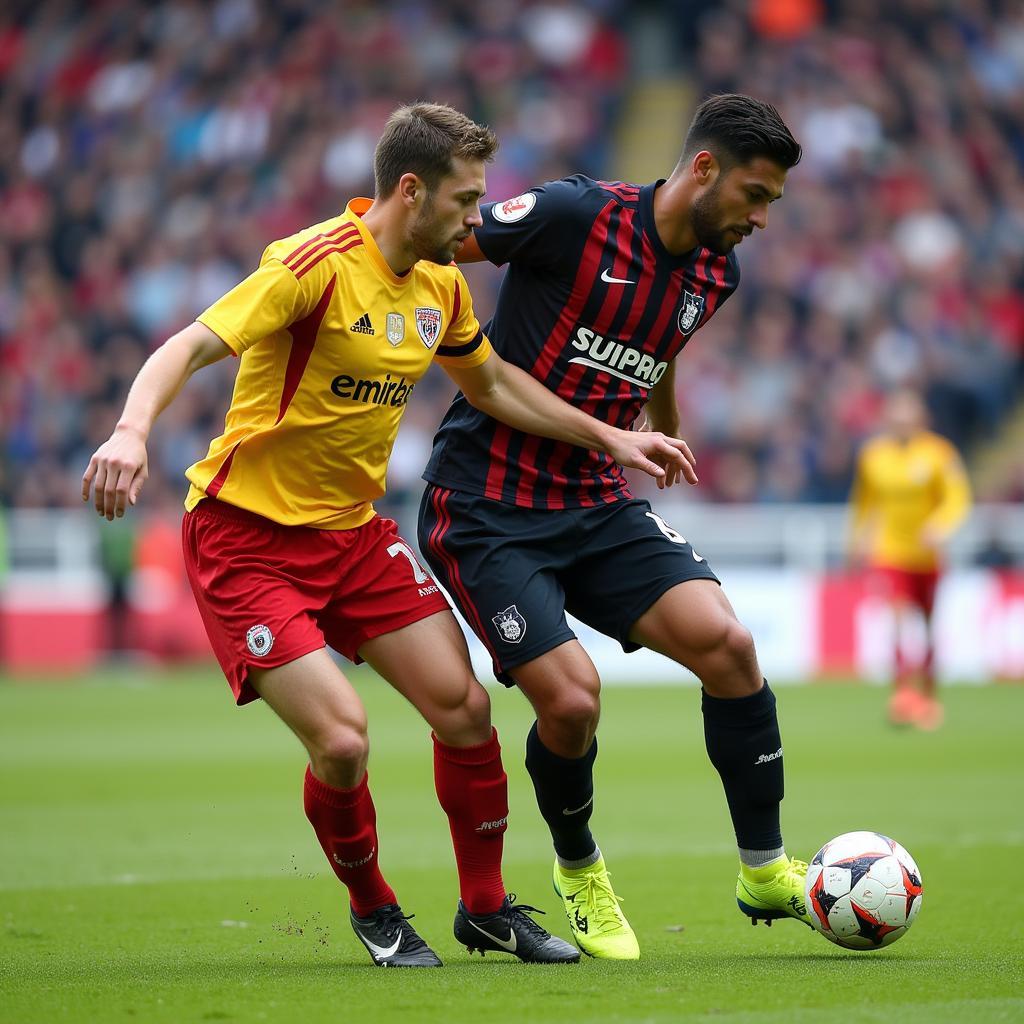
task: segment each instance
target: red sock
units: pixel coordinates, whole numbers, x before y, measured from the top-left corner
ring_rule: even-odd
[[[476,746],[460,748],[448,746],[433,736],[435,787],[440,804],[448,816],[459,877],[461,899],[471,914],[489,914],[499,910],[506,896],[501,873],[501,860],[508,813],[507,778],[502,766],[496,730],[487,742]]]
[[[897,640],[894,652],[895,672],[895,682],[897,689],[909,687],[913,678],[913,669],[903,649],[902,644],[898,638]]]
[[[384,879],[379,868],[375,810],[368,787],[368,775],[364,774],[360,783],[352,789],[336,789],[317,779],[307,765],[304,783],[304,804],[306,814],[335,873],[348,889],[353,910],[359,916],[364,917],[380,907],[397,902],[394,892]]]

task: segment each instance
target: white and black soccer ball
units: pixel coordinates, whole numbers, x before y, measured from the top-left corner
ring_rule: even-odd
[[[892,944],[910,928],[920,911],[923,891],[920,871],[910,854],[897,842],[881,834],[869,831],[856,831],[840,835],[823,846],[813,858],[808,869],[805,894],[809,914],[815,929],[835,944],[854,950],[873,950]]]

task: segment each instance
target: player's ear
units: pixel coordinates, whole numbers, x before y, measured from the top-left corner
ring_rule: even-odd
[[[691,163],[691,172],[696,183],[702,186],[711,185],[717,176],[719,165],[713,154],[706,150],[701,150],[694,157]]]
[[[426,188],[424,182],[415,174],[408,172],[400,177],[396,190],[403,204],[410,209],[415,208],[422,201],[426,194]]]

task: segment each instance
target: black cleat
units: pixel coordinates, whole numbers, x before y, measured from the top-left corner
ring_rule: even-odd
[[[471,953],[478,950],[483,956],[486,951],[508,952],[526,963],[574,963],[580,960],[580,950],[561,939],[553,936],[531,918],[527,914],[545,912],[524,904],[515,905],[515,895],[508,895],[497,913],[489,915],[471,915],[460,899],[454,921],[454,935]]]
[[[375,910],[370,916],[363,918],[352,912],[350,918],[353,929],[370,954],[375,965],[385,967],[439,967],[443,964],[408,922],[412,915],[404,915],[400,907],[394,903]]]

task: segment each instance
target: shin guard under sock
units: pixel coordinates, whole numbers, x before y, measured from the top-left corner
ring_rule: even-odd
[[[540,740],[535,722],[528,735],[526,745],[526,766],[533,782],[540,811],[550,830],[556,853],[561,860],[571,862],[584,860],[596,852],[596,845],[589,827],[589,822],[593,809],[593,767],[597,754],[597,738],[581,758],[564,758],[550,751]]]
[[[501,861],[508,814],[507,779],[502,764],[497,733],[492,730],[491,738],[483,744],[469,747],[450,747],[434,736],[434,763],[435,789],[440,803],[448,817],[459,878],[461,900],[471,914],[492,914],[502,906],[506,894],[501,872]]]
[[[761,690],[749,696],[735,699],[715,698],[704,692],[702,698],[706,750],[722,780],[739,847],[748,850],[774,850],[783,847],[780,822],[780,803],[784,794],[784,780],[782,746],[776,713],[775,697],[766,681]]]
[[[336,789],[316,778],[307,766],[304,783],[304,800],[305,812],[336,875],[348,888],[353,911],[363,918],[380,907],[397,902],[394,892],[382,876],[379,867],[375,809],[369,792],[367,774],[353,789]]]

